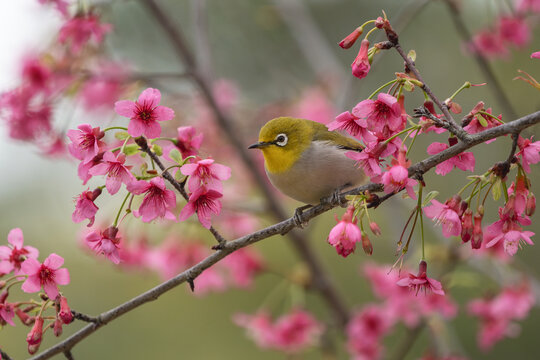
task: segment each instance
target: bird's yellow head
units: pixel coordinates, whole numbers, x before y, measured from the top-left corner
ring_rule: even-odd
[[[263,153],[267,170],[271,173],[281,173],[290,169],[293,164],[297,161],[305,150],[310,146],[315,130],[311,121],[287,117],[281,117],[270,120],[262,127],[259,134],[259,142],[249,146],[250,149],[255,148],[260,149]]]

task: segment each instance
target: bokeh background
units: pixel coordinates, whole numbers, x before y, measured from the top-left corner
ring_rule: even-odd
[[[261,0],[257,1],[171,0],[158,2],[182,30],[196,52],[198,61],[210,79],[227,79],[237,87],[239,105],[234,117],[247,145],[256,140],[259,127],[274,116],[290,114],[332,117],[351,108],[403,68],[402,60],[393,52],[381,53],[367,78],[359,80],[350,75],[350,65],[357,50],[342,50],[336,44],[358,25],[381,14],[383,8],[399,32],[403,48],[416,50],[418,68],[439,98],[446,98],[465,81],[481,83],[486,81],[472,57],[464,53],[462,39],[457,35],[444,1]],[[83,251],[78,240],[83,224],[72,224],[73,197],[84,189],[76,175],[76,163],[67,159],[43,158],[36,148],[10,139],[0,122],[0,242],[4,243],[10,228],[23,228],[26,243],[38,247],[42,256],[54,251],[64,257],[71,274],[71,284],[62,289],[74,309],[89,314],[98,314],[158,284],[160,279],[153,273],[122,270]],[[259,275],[252,289],[230,291],[198,297],[183,286],[111,323],[74,348],[75,359],[230,359],[284,359],[289,357],[277,352],[259,350],[230,319],[233,313],[241,312],[254,313],[282,280],[273,273]],[[353,308],[374,300],[373,294],[358,269],[368,261],[394,263],[396,242],[409,210],[413,207],[412,201],[394,198],[372,213],[384,235],[372,238],[375,253],[370,259],[361,251],[343,260],[326,242],[326,236],[334,222],[332,213],[314,220],[305,231],[348,304]],[[162,30],[139,1],[101,1],[103,21],[112,23],[116,29],[105,40],[105,51],[115,60],[124,61],[141,73],[183,73],[183,68]],[[44,49],[51,43],[62,21],[57,13],[38,4],[37,0],[0,2],[0,91],[7,91],[18,83],[20,58],[26,53]],[[449,336],[458,351],[473,359],[538,359],[537,335],[540,329],[539,313],[536,307],[521,325],[521,337],[502,340],[490,353],[481,353],[476,346],[477,319],[471,319],[461,307],[458,317],[451,323]],[[518,68],[540,77],[540,64],[529,58],[531,52],[540,50],[540,31],[536,25],[531,46],[512,52],[508,59],[489,61],[519,117],[539,109],[539,93],[523,82],[512,80]],[[444,285],[461,305],[487,291],[498,291],[497,282],[505,268],[491,269],[466,264],[459,265],[454,276],[442,279]],[[299,261],[285,237],[273,237],[255,245],[270,265],[288,272],[298,271]],[[465,22],[471,31],[487,26],[498,12],[506,10],[505,1],[463,1]],[[184,97],[190,97],[194,90],[190,84],[175,77],[160,77],[149,84],[169,94],[167,106],[173,106],[177,114],[174,127],[182,125]],[[0,346],[16,359],[26,358],[26,327],[8,327],[0,330]],[[480,146],[475,151],[478,174],[506,157],[510,142],[505,138],[489,146]],[[489,85],[462,92],[457,100],[466,112],[481,99],[498,114],[504,111],[496,101]],[[439,200],[452,196],[465,182],[463,173],[456,171],[445,177],[425,175],[428,186],[441,192]],[[516,255],[515,266],[533,277],[540,277],[539,248],[535,246],[525,248]],[[113,123],[114,115],[106,114],[99,120],[75,105],[58,115],[73,127],[88,118],[103,126]],[[305,305],[321,319],[327,319],[331,314],[316,294],[306,293]],[[432,338],[429,330],[424,330],[406,359],[418,359]],[[426,221],[429,242],[436,245],[441,241],[458,246],[459,239],[441,239],[430,221]],[[400,327],[385,340],[388,354],[405,335],[407,329]],[[287,289],[272,309],[275,314],[286,311],[292,302]],[[444,139],[432,137],[421,141],[411,156],[415,162],[427,155],[421,151],[432,141]],[[292,358],[320,359],[324,357],[315,349]],[[492,201],[487,208],[486,223],[495,219],[497,206]],[[533,192],[538,193],[538,167],[532,167]],[[298,203],[279,197],[292,213]],[[410,264],[416,264],[418,258],[414,244],[409,256]],[[255,194],[253,201],[239,206],[262,208]],[[47,335],[40,349],[45,349],[57,340]],[[82,326],[75,323],[64,329],[64,337]],[[339,341],[338,359],[349,357]],[[530,230],[539,233],[536,213]],[[420,104],[421,96],[415,104],[412,96],[407,105],[412,108]],[[153,234],[158,242],[162,233],[156,230]],[[246,174],[234,174],[237,182]],[[430,245],[428,256],[437,252]]]

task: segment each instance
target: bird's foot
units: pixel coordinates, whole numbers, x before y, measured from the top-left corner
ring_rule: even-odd
[[[295,223],[298,227],[303,228],[306,226],[308,222],[306,221],[302,221],[302,219],[303,211],[308,209],[312,207],[312,205],[307,204],[309,205],[305,205],[296,209],[294,215],[293,214],[293,219]]]
[[[343,206],[347,203],[342,201],[341,196],[341,190],[345,187],[339,187],[334,190],[331,195],[328,196],[321,199],[321,204],[324,205],[329,205],[333,207],[338,206],[344,207]]]

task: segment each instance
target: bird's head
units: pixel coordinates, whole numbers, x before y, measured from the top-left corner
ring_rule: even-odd
[[[310,121],[288,117],[280,117],[271,120],[262,127],[259,134],[259,141],[249,147],[250,149],[257,148],[261,150],[264,156],[267,170],[272,173],[280,173],[289,170],[292,165],[299,159],[302,154],[311,144],[313,137],[314,129]]]

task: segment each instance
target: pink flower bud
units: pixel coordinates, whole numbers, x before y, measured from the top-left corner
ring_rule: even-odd
[[[27,314],[26,312],[18,308],[15,308],[15,312],[18,317],[23,324],[28,326],[29,325],[33,323],[35,319]]]
[[[6,286],[7,282],[5,281],[0,281],[0,289],[4,288]]]
[[[39,349],[40,343],[32,345],[29,344],[28,347],[28,351],[30,355],[32,355],[36,353]]]
[[[531,192],[530,191],[527,198],[525,212],[527,216],[531,216],[534,214],[536,206],[536,200],[534,194]]]
[[[474,216],[474,224],[473,233],[472,237],[471,244],[472,249],[480,249],[483,238],[483,232],[481,223],[483,218],[483,209],[479,209],[479,210]]]
[[[364,251],[367,255],[372,255],[373,251],[373,248],[371,243],[366,233],[362,233],[362,247]]]
[[[356,29],[346,37],[339,43],[339,46],[344,49],[348,49],[353,46],[359,37],[363,32],[363,28],[360,27]]]
[[[58,316],[62,321],[64,324],[68,324],[72,322],[73,320],[73,316],[67,302],[67,300],[64,296],[60,296],[60,311],[58,312]]]
[[[375,22],[375,26],[379,29],[382,29],[384,25],[384,21],[385,22],[383,18],[382,17],[378,17]]]
[[[3,290],[0,294],[0,304],[4,303],[6,300],[9,294],[10,293],[6,290]]]
[[[370,229],[374,235],[379,236],[381,235],[381,231],[380,228],[377,223],[373,222],[371,222],[370,225]]]
[[[35,322],[31,330],[28,334],[26,340],[30,348],[30,346],[31,345],[38,345],[41,343],[42,337],[44,319],[40,316],[36,317]]]
[[[370,68],[370,63],[368,58],[369,40],[365,39],[361,41],[361,46],[357,56],[351,65],[353,75],[360,79],[366,77],[369,72]]]
[[[469,208],[467,209],[466,209],[462,216],[462,227],[461,236],[462,240],[465,244],[467,242],[471,239],[473,232],[473,216],[472,212],[470,208]]]
[[[62,322],[60,319],[56,319],[53,326],[53,332],[56,337],[58,337],[62,334],[63,330],[62,326]]]

